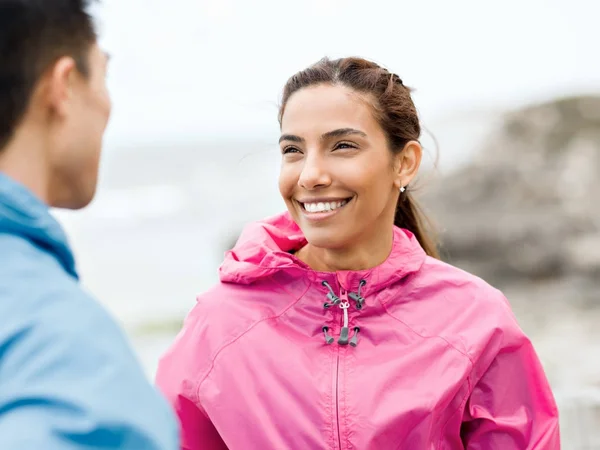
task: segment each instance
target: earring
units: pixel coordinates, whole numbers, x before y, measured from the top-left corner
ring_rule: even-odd
[[[406,187],[400,187],[400,193],[404,193],[406,189],[404,188]]]

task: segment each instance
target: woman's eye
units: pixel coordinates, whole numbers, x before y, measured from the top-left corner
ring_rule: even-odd
[[[341,142],[335,145],[334,149],[355,149],[356,147],[356,145],[349,143],[343,142]]]
[[[282,149],[282,154],[294,153],[298,153],[299,151],[297,148],[293,147],[286,147]]]

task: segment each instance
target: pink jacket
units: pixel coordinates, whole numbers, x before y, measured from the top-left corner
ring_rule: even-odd
[[[160,361],[156,382],[180,417],[183,450],[364,449],[479,449],[484,450],[559,449],[558,413],[549,384],[530,341],[521,331],[503,294],[478,278],[426,255],[412,234],[396,227],[392,253],[384,263],[372,270],[316,273],[288,252],[304,244],[303,235],[287,213],[248,226],[220,268],[221,283],[200,296],[173,345]]]

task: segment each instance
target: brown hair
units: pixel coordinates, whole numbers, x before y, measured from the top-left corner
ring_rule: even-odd
[[[304,88],[326,83],[346,86],[358,92],[370,95],[374,101],[372,104],[375,116],[387,137],[391,151],[395,153],[401,152],[409,141],[418,140],[421,134],[421,128],[417,112],[411,97],[411,91],[397,75],[374,63],[360,58],[345,58],[334,60],[324,58],[315,64],[293,75],[287,82],[284,88],[279,116],[280,126],[286,105],[291,95]],[[408,188],[399,197],[394,220],[394,225],[411,231],[429,256],[439,258],[436,239],[433,234],[431,224],[421,209]]]
[[[0,0],[0,100],[0,153],[8,143],[25,114],[36,85],[46,70],[54,64],[60,57],[71,56],[77,64],[77,68],[82,75],[87,76],[89,71],[88,62],[89,50],[96,40],[95,24],[89,10],[94,0]]]

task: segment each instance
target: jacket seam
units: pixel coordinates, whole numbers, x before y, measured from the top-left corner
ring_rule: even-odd
[[[444,337],[440,335],[433,335],[429,336],[419,333],[406,323],[392,314],[384,303],[380,301],[380,303],[388,315],[405,326],[416,335],[424,339],[437,338],[443,340],[446,344],[448,346],[467,358],[471,367],[471,372],[467,377],[467,391],[457,408],[453,411],[449,417],[444,423],[441,429],[437,447],[440,448],[443,435],[446,427],[450,421],[461,409],[465,405],[467,400],[471,393],[471,383],[470,379],[473,371],[475,369],[475,365],[472,359],[467,352],[461,350],[451,343]]]
[[[378,302],[381,304],[387,314],[394,319],[402,324],[416,335],[424,339],[438,338],[444,341],[448,346],[467,358],[471,365],[473,369],[475,365],[469,354],[465,351],[461,350],[447,340],[444,336],[440,335],[424,335],[418,332],[408,324],[391,313],[383,302]]]
[[[306,294],[310,289],[311,285],[308,285],[305,291],[297,299],[293,301],[279,313],[264,317],[250,324],[247,329],[237,336],[226,342],[216,351],[214,357],[211,359],[210,366],[205,375],[200,378],[194,390],[194,402],[200,403],[200,390],[204,381],[208,378],[215,366],[215,361],[223,350],[232,345],[244,336],[259,324],[269,320],[278,318],[285,314],[299,302]]]
[[[468,399],[472,392],[471,381],[471,373],[467,378],[467,392],[466,392],[457,408],[452,412],[441,428],[440,435],[437,446],[439,450],[441,450],[442,441],[446,428],[448,424],[452,419],[467,403]],[[471,368],[474,370],[474,366],[472,364]]]
[[[344,412],[344,420],[346,448],[350,450],[354,449],[350,441],[350,433],[348,407],[348,398],[347,381],[349,377],[348,372],[348,354],[347,347],[344,351],[344,376],[343,383],[344,381],[343,390],[344,404],[343,408]]]

